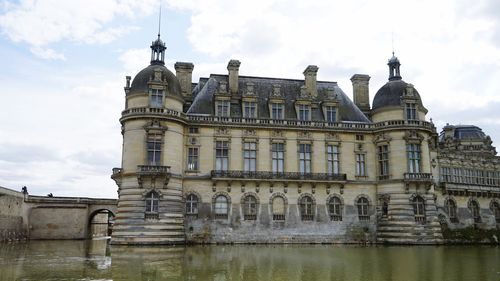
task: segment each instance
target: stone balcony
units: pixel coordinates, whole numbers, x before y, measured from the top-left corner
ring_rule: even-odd
[[[282,172],[280,173],[268,171],[259,171],[253,172],[238,170],[228,170],[224,171],[216,170],[211,170],[211,177],[213,180],[232,179],[246,180],[269,181],[293,181],[302,182],[306,181],[319,182],[346,182],[346,174],[311,173],[289,172]]]
[[[169,176],[170,174],[170,166],[149,165],[138,165],[137,168],[137,174],[143,176]]]
[[[432,173],[404,173],[404,181],[407,182],[421,182],[425,183],[426,182],[432,182],[433,178]]]
[[[231,125],[248,126],[271,127],[294,127],[320,129],[360,130],[374,130],[392,128],[400,128],[416,127],[431,131],[435,131],[434,123],[420,120],[391,120],[374,123],[350,122],[328,122],[320,120],[303,121],[295,119],[281,119],[259,118],[250,118],[234,117],[216,116],[186,115],[185,113],[169,109],[161,108],[138,107],[127,109],[122,112],[122,120],[131,118],[144,117],[164,117],[194,124],[216,124]]]

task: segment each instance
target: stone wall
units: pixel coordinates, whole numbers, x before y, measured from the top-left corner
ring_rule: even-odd
[[[27,235],[26,220],[27,222],[26,213],[26,205],[24,202],[24,196],[22,193],[0,187],[0,241],[15,241],[17,240],[26,239]]]

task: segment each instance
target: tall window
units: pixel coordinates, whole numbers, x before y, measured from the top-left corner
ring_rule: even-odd
[[[413,198],[413,206],[415,221],[421,223],[425,223],[425,203],[423,198],[419,196],[415,196],[417,197]]]
[[[313,199],[309,196],[303,196],[300,200],[299,204],[300,206],[300,212],[302,221],[312,221],[314,218],[314,203]]]
[[[409,173],[420,173],[421,171],[420,162],[421,156],[420,145],[418,144],[408,144],[407,147],[408,170]]]
[[[311,145],[309,144],[299,144],[299,171],[302,175],[303,174],[311,173]]]
[[[163,90],[157,89],[150,89],[150,106],[153,107],[163,107],[164,103],[163,98]]]
[[[494,201],[493,203],[492,201],[491,208],[495,218],[496,223],[499,224],[500,224],[500,204],[498,202]]]
[[[218,195],[215,200],[214,206],[215,216],[216,219],[227,219],[228,217],[228,209],[229,211],[228,199],[226,196],[222,195]]]
[[[298,106],[299,112],[298,116],[298,120],[303,121],[309,121],[310,119],[310,107],[309,105],[299,104]]]
[[[481,221],[480,208],[478,202],[474,200],[471,200],[469,204],[469,208],[470,210],[475,223],[480,223]]]
[[[328,209],[331,221],[342,221],[342,203],[340,198],[336,196],[332,196],[328,202]]]
[[[244,159],[244,171],[249,172],[255,172],[256,170],[256,143],[254,142],[245,142],[244,145],[243,155]]]
[[[284,143],[273,143],[272,146],[272,172],[277,173],[283,173],[284,171]]]
[[[190,171],[195,171],[199,170],[199,148],[197,147],[189,147],[188,150],[188,158],[187,169]]]
[[[276,120],[283,119],[284,119],[284,104],[280,103],[272,103],[271,108],[271,118]]]
[[[388,179],[389,177],[389,154],[388,145],[381,145],[379,146],[378,147],[378,152],[379,172],[379,179]]]
[[[228,141],[216,141],[216,170],[221,171],[228,171],[229,153]]]
[[[368,214],[369,204],[369,202],[367,198],[365,197],[360,197],[356,203],[357,203],[358,215],[359,220],[362,221],[369,221],[370,218]]]
[[[244,220],[256,220],[258,207],[257,199],[252,195],[248,195],[244,198],[243,205],[243,210]]]
[[[332,106],[326,106],[326,121],[330,123],[336,122],[336,111],[337,113],[336,107]]]
[[[447,199],[444,204],[444,208],[446,213],[447,213],[449,218],[452,223],[457,223],[458,221],[456,210],[456,205],[454,201],[450,199]]]
[[[226,100],[220,100],[216,102],[216,115],[219,116],[226,117],[230,116],[230,101]]]
[[[366,173],[365,154],[360,153],[356,153],[355,156],[356,163],[356,167],[355,172],[356,172],[356,176],[366,176]]]
[[[192,216],[197,216],[198,212],[198,197],[194,194],[189,194],[186,199],[186,214]]]
[[[162,136],[161,134],[157,133],[151,133],[149,134],[148,135],[147,142],[147,146],[148,164],[151,165],[160,165],[161,160]]]
[[[273,198],[272,203],[272,210],[273,220],[276,221],[284,221],[285,219],[285,202],[284,198],[280,196],[277,196]]]
[[[257,115],[256,102],[244,102],[243,105],[243,117],[246,118],[256,118]]]
[[[406,119],[409,120],[415,120],[417,119],[416,104],[414,103],[406,103],[405,107],[406,115]]]
[[[340,171],[340,167],[339,146],[335,145],[327,145],[327,170],[328,174],[338,174]]]
[[[146,205],[145,212],[145,218],[148,219],[157,219],[159,218],[158,214],[159,208],[159,194],[154,191],[150,192],[146,195],[145,204]]]

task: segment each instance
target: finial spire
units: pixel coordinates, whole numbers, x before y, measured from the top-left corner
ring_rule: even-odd
[[[161,28],[161,12],[162,8],[161,4],[161,0],[158,2],[160,2],[159,9],[159,15],[158,30],[158,39],[160,38]]]
[[[152,42],[151,49],[151,64],[155,64],[164,65],[165,52],[166,48],[165,43],[160,39],[161,27],[161,0],[160,1],[159,17],[158,26],[158,38],[154,41]]]
[[[389,70],[389,79],[390,81],[395,80],[401,80],[402,78],[400,74],[400,65],[401,65],[399,60],[394,54],[394,50],[392,53],[392,57],[390,58],[388,62]]]

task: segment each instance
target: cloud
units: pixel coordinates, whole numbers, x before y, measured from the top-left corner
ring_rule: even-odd
[[[18,4],[9,3],[4,5],[5,13],[0,16],[0,27],[5,35],[14,42],[24,42],[31,46],[30,50],[35,55],[44,59],[64,59],[64,55],[49,47],[55,43],[67,40],[78,43],[93,44],[106,44],[138,28],[118,21],[124,17],[131,19],[140,16],[148,15],[157,9],[157,1],[151,0],[134,1],[130,0],[74,0],[70,1],[58,0],[46,0],[42,1],[22,0]]]

